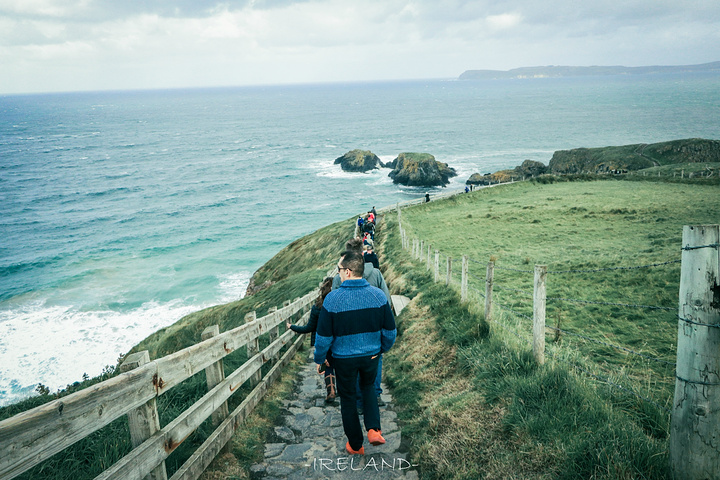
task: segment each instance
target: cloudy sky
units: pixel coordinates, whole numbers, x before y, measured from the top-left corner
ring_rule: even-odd
[[[0,93],[276,84],[435,78],[455,78],[468,69],[504,69],[542,65],[623,65],[627,66],[695,64],[720,60],[720,0],[532,0],[176,0],[0,0]]]

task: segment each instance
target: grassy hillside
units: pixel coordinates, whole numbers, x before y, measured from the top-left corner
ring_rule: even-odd
[[[651,167],[675,164],[693,163],[720,162],[720,141],[716,140],[696,139],[684,139],[652,144],[642,144],[596,148],[584,148],[556,151],[549,163],[549,170],[554,174],[595,173],[602,173],[614,170],[639,170]]]
[[[219,324],[221,332],[243,325],[245,314],[254,310],[260,316],[265,315],[270,307],[282,305],[284,301],[300,297],[316,287],[335,264],[346,240],[352,236],[354,229],[353,218],[323,228],[304,238],[290,244],[256,272],[257,285],[268,285],[256,294],[228,304],[215,306],[186,316],[174,324],[149,336],[129,352],[148,350],[152,360],[199,342],[201,333],[208,325]],[[131,450],[127,421],[123,417],[18,477],[20,479],[92,479]],[[283,375],[278,383],[247,421],[243,430],[233,441],[231,447],[233,455],[223,457],[223,461],[233,463],[243,479],[251,464],[261,460],[265,438],[280,413],[281,400],[292,391],[294,376],[302,362],[296,361]],[[157,400],[161,426],[165,426],[207,392],[204,375],[196,375],[171,390]],[[52,394],[47,393],[7,407],[0,408],[0,420],[84,388],[115,375],[117,370],[110,366],[102,376],[81,381],[60,392]],[[176,471],[213,430],[207,421],[166,460],[169,475]],[[225,372],[228,374],[248,360],[245,349],[240,349],[224,359]],[[228,402],[231,410],[242,401],[249,388],[245,386]],[[268,339],[261,337],[261,349],[268,345]]]
[[[718,187],[645,182],[595,181],[545,184],[526,182],[486,189],[404,209],[403,228],[441,252],[441,264],[453,257],[453,288],[433,285],[425,266],[400,248],[396,222],[390,217],[383,232],[382,253],[393,262],[386,277],[416,297],[399,319],[401,333],[398,347],[387,355],[385,372],[394,391],[406,431],[412,435],[414,460],[423,466],[423,478],[669,478],[667,450],[670,405],[673,393],[681,232],[683,225],[716,223],[720,207]],[[563,331],[549,331],[546,337],[547,364],[536,366],[531,353],[533,271],[535,263],[548,265],[547,324]],[[470,256],[470,301],[463,312],[433,308],[458,290],[461,255]],[[495,260],[495,314],[488,337],[482,336],[486,262]],[[467,318],[476,316],[475,331]]]

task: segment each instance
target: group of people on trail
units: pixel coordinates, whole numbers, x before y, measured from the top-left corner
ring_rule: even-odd
[[[375,223],[377,215],[374,205],[371,210],[365,215],[360,215],[357,220],[357,230],[363,240],[363,244],[374,241],[375,227]]]
[[[368,247],[361,238],[356,237],[347,241],[337,266],[338,272],[335,276],[325,278],[321,284],[319,296],[312,307],[307,326],[286,325],[297,333],[311,333],[311,343],[314,347],[314,359],[319,374],[323,374],[327,393],[326,402],[332,402],[339,396],[343,426],[347,441],[345,448],[349,454],[364,454],[364,438],[359,418],[362,414],[368,442],[373,445],[385,444],[381,429],[379,407],[385,405],[381,397],[382,355],[393,346],[397,334],[389,289],[380,271],[376,254],[372,250],[372,238]],[[376,214],[374,207],[368,214],[374,226]]]

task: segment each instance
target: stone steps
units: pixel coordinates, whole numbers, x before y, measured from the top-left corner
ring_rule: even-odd
[[[398,478],[417,479],[419,474],[407,459],[407,449],[402,440],[402,435],[396,421],[397,417],[392,408],[392,398],[384,384],[382,398],[388,405],[380,407],[382,431],[387,443],[379,446],[370,445],[365,439],[365,455],[348,455],[345,450],[346,439],[342,426],[339,398],[331,405],[324,402],[326,394],[322,376],[317,374],[315,365],[309,358],[307,365],[302,368],[293,397],[284,401],[286,411],[283,417],[283,425],[275,427],[272,442],[265,445],[264,462],[251,466],[251,478],[267,480],[282,479],[294,480],[317,479],[366,479],[381,480]]]

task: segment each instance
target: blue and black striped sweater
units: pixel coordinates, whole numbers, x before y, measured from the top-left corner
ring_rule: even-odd
[[[324,300],[317,326],[314,359],[317,364],[324,362],[328,350],[332,350],[332,356],[338,358],[349,358],[375,355],[388,351],[395,342],[396,332],[394,317],[385,293],[381,290],[372,286],[365,279],[348,279],[337,289],[330,292]]]

